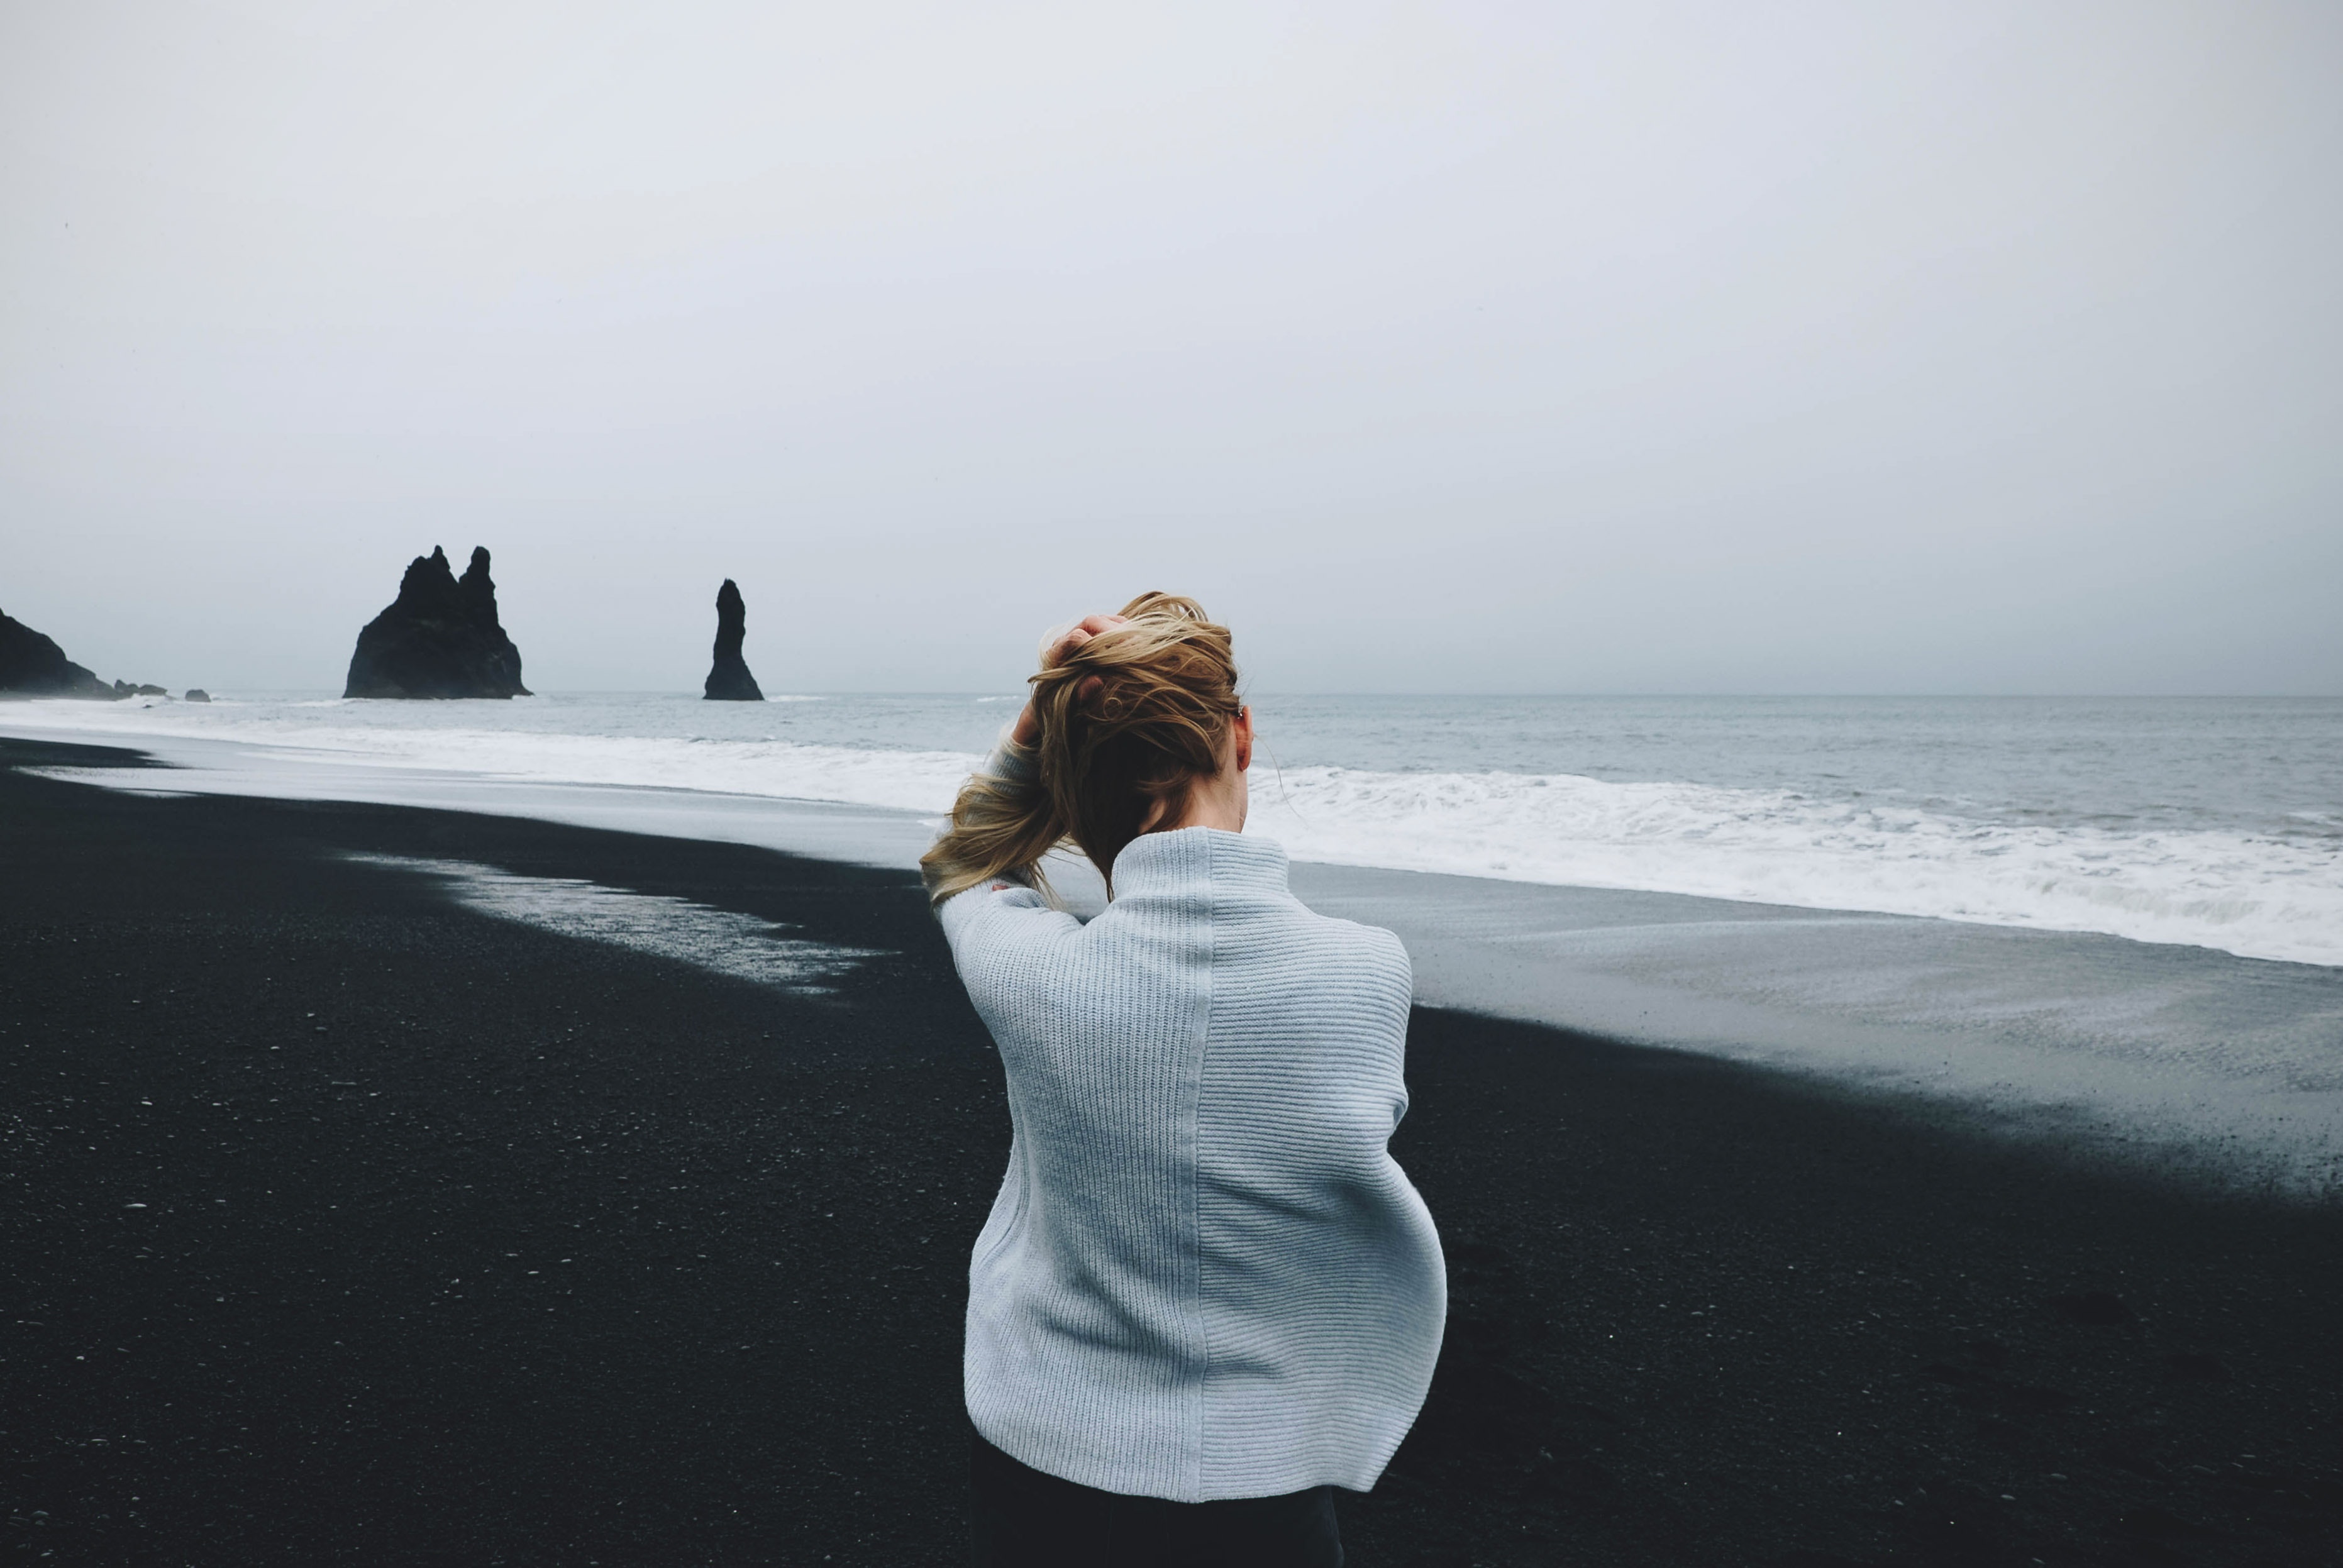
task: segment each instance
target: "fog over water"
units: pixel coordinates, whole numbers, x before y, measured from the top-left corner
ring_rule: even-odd
[[[1279,691],[2343,692],[2343,12],[2328,5],[940,7],[88,5],[0,11],[0,604],[106,676],[234,689],[331,686],[410,555],[488,544],[531,686],[565,690],[696,687],[725,575],[747,592],[749,661],[769,689],[995,690],[1014,685],[1041,625],[1151,585],[1192,590],[1237,628],[1254,679]]]

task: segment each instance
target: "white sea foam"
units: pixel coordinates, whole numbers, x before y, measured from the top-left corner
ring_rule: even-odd
[[[2343,841],[2334,834],[1996,821],[1870,800],[1676,782],[1618,782],[1564,773],[1384,771],[1301,766],[1254,776],[1254,830],[1282,840],[1296,859],[1544,883],[1633,890],[2115,935],[2144,941],[2196,945],[2252,958],[2343,966]],[[804,799],[939,814],[979,757],[969,750],[824,743],[720,733],[758,721],[739,712],[658,720],[700,734],[654,733],[657,724],[518,706],[491,729],[450,705],[256,704],[249,708],[30,703],[11,709],[9,728],[48,726],[126,736],[163,733],[237,740],[277,750],[285,761],[423,769],[531,782],[616,785]]]
[[[690,964],[709,971],[800,994],[820,994],[830,989],[827,982],[879,953],[788,937],[771,921],[683,900],[608,888],[584,879],[528,877],[468,861],[353,853],[351,860],[442,879],[457,902],[479,912],[557,933]]]
[[[897,750],[782,741],[447,730],[379,731],[325,729],[304,733],[301,748],[372,766],[387,765],[445,769],[529,782],[598,784],[687,789],[825,801],[932,813],[948,807],[959,784],[981,759],[974,754],[936,750]]]
[[[2343,854],[2332,838],[2297,840],[2220,831],[2116,832],[2084,826],[2016,827],[1855,801],[1821,801],[1790,791],[1734,789],[1670,782],[1610,782],[1570,775],[1379,773],[1312,767],[1255,782],[1254,829],[1281,839],[1296,859],[1556,884],[1677,893],[1804,907],[1914,915],[2202,946],[2247,957],[2343,966]]]
[[[425,724],[449,713],[456,705],[390,705],[324,701],[258,705],[247,711],[228,704],[140,706],[55,702],[23,703],[0,718],[124,738],[162,734],[236,741],[278,750],[288,762],[439,769],[520,781],[686,789],[825,801],[924,812],[942,810],[980,757],[962,751],[890,749],[698,735],[595,733],[567,729]]]

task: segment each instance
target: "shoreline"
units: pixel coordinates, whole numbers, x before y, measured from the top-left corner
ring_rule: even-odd
[[[1696,902],[1971,922],[2047,934],[2099,933],[2147,944],[2343,970],[2343,882],[2337,881],[2332,792],[2317,782],[2343,760],[2343,704],[2280,714],[2249,699],[2227,701],[2217,721],[2194,699],[2150,699],[2122,723],[2094,705],[1980,733],[1863,699],[1825,699],[1780,731],[1709,712],[1672,742],[1646,731],[1673,722],[1656,709],[1633,719],[1585,710],[1583,699],[1462,699],[1474,718],[1418,699],[1359,698],[1297,700],[1291,759],[1271,747],[1271,776],[1255,781],[1254,825],[1302,859],[1544,888],[1658,892]],[[252,793],[299,793],[316,772],[408,776],[381,799],[405,799],[416,776],[819,800],[931,818],[994,740],[1001,715],[983,699],[834,694],[806,703],[716,705],[674,694],[558,693],[523,704],[295,700],[283,692],[196,708],[141,704],[108,714],[78,704],[32,702],[0,729],[148,748],[200,767],[205,754],[244,753],[231,767],[267,776]],[[1815,749],[1849,722],[1883,727],[1863,747]],[[2208,774],[2206,752],[2240,746],[2231,767]],[[1543,700],[1574,709],[1569,723],[1535,712]],[[1980,744],[1975,765],[1945,769]]]
[[[2343,1010],[2343,970],[2090,933],[1305,861],[1293,863],[1294,890],[1316,909],[1394,930],[1410,949],[1420,1002],[1797,1073],[1825,1084],[1853,1086],[2038,1147],[2075,1147],[2178,1180],[2327,1202],[2343,1196],[2343,1061],[2334,1049]],[[49,743],[92,745],[95,765],[65,770],[108,787],[297,800],[405,805],[757,848],[881,869],[910,870],[933,834],[936,819],[915,812],[661,786],[559,782],[312,757],[245,741],[122,737],[126,750],[75,734]],[[1051,863],[1053,884],[1079,913],[1103,907],[1103,884],[1086,861],[1062,854]],[[172,769],[169,786],[152,782],[155,761]]]
[[[10,869],[0,1047],[12,1111],[2,1223],[12,1260],[0,1494],[19,1543],[65,1557],[216,1561],[957,1561],[963,1454],[957,1382],[961,1273],[1007,1151],[998,1071],[911,876],[737,846],[403,807],[118,793],[23,774],[20,766],[120,763],[103,749],[0,741],[0,857]],[[2343,1549],[2343,1356],[2330,1317],[2343,1287],[2343,1210],[2194,1190],[2078,1153],[2032,1149],[1775,1070],[1423,1007],[1410,1027],[1411,1112],[1393,1146],[1441,1222],[1454,1288],[1450,1338],[1432,1403],[1382,1487],[1341,1503],[1354,1561],[1370,1563],[2332,1562]],[[349,857],[459,862],[784,922],[790,939],[866,953],[805,994],[463,906],[442,879]]]

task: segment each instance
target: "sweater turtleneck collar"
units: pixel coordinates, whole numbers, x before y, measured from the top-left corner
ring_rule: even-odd
[[[1115,859],[1111,881],[1115,896],[1162,890],[1191,879],[1206,878],[1222,886],[1279,893],[1287,891],[1288,858],[1282,845],[1273,840],[1201,826],[1141,835],[1125,847]]]

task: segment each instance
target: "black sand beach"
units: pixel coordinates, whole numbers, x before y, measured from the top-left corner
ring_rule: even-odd
[[[964,1256],[999,1177],[1008,1135],[996,1067],[912,878],[726,846],[397,808],[128,796],[0,770],[0,1504],[12,1558],[71,1563],[930,1563],[960,1557],[965,1431],[957,1380]],[[1454,1287],[1450,1346],[1425,1416],[1381,1488],[1342,1505],[1354,1563],[2343,1563],[2343,1212],[2205,1193],[2002,1143],[1897,1110],[1745,1069],[1449,1012],[1419,1010],[1409,1046],[1414,1107],[1394,1146],[1442,1222]],[[798,937],[882,952],[809,997],[468,911],[431,878],[347,859],[353,852],[451,859],[691,900],[787,923]],[[0,740],[8,766],[126,761],[121,752]]]

